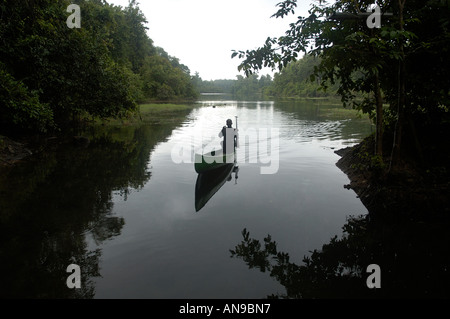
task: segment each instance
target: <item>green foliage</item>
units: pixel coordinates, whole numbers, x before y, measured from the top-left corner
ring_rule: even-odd
[[[255,98],[262,97],[272,82],[270,75],[264,76],[264,75],[259,78],[258,75],[253,75],[248,77],[244,77],[238,74],[237,78],[232,87],[232,93],[234,97],[239,98]]]
[[[191,81],[189,70],[176,59],[160,53],[146,33],[146,20],[135,1],[131,1],[126,8],[111,5],[104,1],[75,1],[81,8],[81,29],[69,29],[65,23],[69,15],[66,10],[71,3],[67,0],[42,0],[38,2],[32,1],[24,3],[10,0],[0,0],[0,41],[1,73],[2,85],[1,90],[2,104],[0,104],[2,130],[32,129],[43,132],[49,129],[62,129],[82,115],[88,114],[102,118],[111,117],[120,117],[137,109],[137,103],[147,99],[194,98],[197,93]],[[145,89],[149,87],[157,88],[153,90]]]
[[[373,178],[377,178],[382,177],[383,173],[386,171],[387,167],[386,163],[384,162],[382,157],[378,155],[373,155],[373,152],[369,152],[369,150],[366,150],[358,154],[359,160],[358,164],[353,164],[352,167],[357,169],[363,172],[371,172]]]
[[[337,87],[337,83],[326,89],[320,85],[320,79],[314,75],[314,71],[320,63],[320,59],[306,54],[303,58],[297,61],[292,61],[284,68],[280,72],[275,74],[273,85],[270,87],[269,94],[278,97],[327,97],[336,95]]]
[[[255,50],[236,51],[231,55],[242,60],[239,69],[250,75],[264,67],[281,70],[286,70],[284,74],[295,74],[293,61],[303,52],[320,59],[320,63],[314,68],[312,80],[318,80],[322,87],[337,87],[336,93],[341,97],[343,106],[350,106],[369,114],[377,123],[377,142],[376,153],[381,156],[383,145],[393,145],[396,154],[400,154],[400,140],[404,146],[403,152],[408,149],[408,145],[414,145],[414,152],[419,152],[429,144],[432,136],[441,136],[444,131],[448,135],[448,126],[450,98],[450,79],[448,75],[449,65],[450,39],[448,19],[450,12],[450,7],[441,5],[438,1],[428,1],[425,6],[422,0],[399,1],[390,0],[376,1],[382,12],[392,13],[392,17],[382,16],[381,28],[369,29],[366,24],[366,17],[359,19],[357,14],[366,11],[369,6],[373,4],[372,0],[355,1],[339,0],[330,4],[326,2],[312,3],[307,16],[298,18],[280,38],[267,38],[263,45]],[[393,138],[395,143],[383,144],[384,122],[383,115],[386,111],[382,104],[387,104],[390,122],[387,127],[396,131]],[[289,0],[278,3],[278,12],[273,17],[283,17],[293,12],[297,4],[297,0]],[[299,90],[294,81],[286,81],[283,89],[288,94],[294,94]],[[337,13],[354,15],[354,19],[343,18]]]
[[[47,128],[53,126],[53,113],[47,104],[40,102],[37,92],[31,91],[21,82],[17,81],[0,66],[0,101],[2,101],[0,117],[0,126],[5,127],[10,125],[19,126],[26,129],[39,131],[40,132],[45,132]]]
[[[202,80],[200,76],[197,74],[195,78],[196,83],[198,88],[201,93],[221,93],[232,94],[234,89],[236,80],[230,79],[207,80]]]
[[[157,54],[146,57],[140,70],[140,74],[144,84],[143,87],[143,93],[146,98],[151,99],[163,100],[188,99],[195,99],[198,95],[190,76],[190,72],[187,67],[179,63],[178,59],[170,56],[161,48],[157,48]]]

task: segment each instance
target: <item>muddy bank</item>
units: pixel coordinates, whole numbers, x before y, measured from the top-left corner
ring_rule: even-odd
[[[390,220],[395,221],[417,219],[423,220],[429,218],[442,217],[449,218],[450,214],[449,203],[450,198],[448,173],[445,168],[440,167],[432,168],[420,168],[410,163],[405,162],[398,168],[388,171],[387,167],[381,168],[374,165],[367,156],[367,151],[373,149],[370,139],[366,139],[358,145],[335,151],[342,158],[335,164],[350,178],[350,184],[343,186],[354,191],[368,210],[371,217],[383,220]],[[389,159],[385,159],[386,164]]]

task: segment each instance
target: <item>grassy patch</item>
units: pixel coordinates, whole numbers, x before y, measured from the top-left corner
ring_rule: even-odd
[[[116,118],[110,118],[102,120],[98,119],[94,120],[94,124],[117,126],[136,126],[142,124],[155,124],[163,122],[171,122],[176,121],[185,116],[193,109],[197,106],[194,104],[159,104],[140,104],[137,112],[131,112],[123,118],[118,119]]]
[[[189,105],[185,104],[143,104],[139,106],[140,110],[140,120],[145,123],[158,123],[162,121],[173,121],[185,116],[191,112],[196,106],[194,103]]]
[[[341,107],[337,107],[335,108],[321,108],[319,112],[319,116],[322,118],[329,119],[341,120],[342,119],[355,119],[353,118],[369,119],[369,118],[368,114],[365,114],[360,111],[353,109]]]
[[[182,111],[192,110],[195,106],[196,105],[178,104],[142,104],[141,103],[140,108],[141,113],[150,114],[164,114]]]

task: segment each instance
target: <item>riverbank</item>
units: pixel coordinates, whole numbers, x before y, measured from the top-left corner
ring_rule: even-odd
[[[406,162],[401,167],[386,173],[387,168],[376,167],[370,159],[364,156],[368,150],[373,149],[373,138],[369,137],[355,146],[335,151],[341,157],[336,164],[350,179],[350,184],[343,186],[354,191],[368,210],[371,218],[385,221],[426,220],[438,217],[449,218],[450,214],[450,193],[449,180],[445,171],[440,173],[429,168],[425,169]]]
[[[131,113],[127,116],[123,118],[91,119],[87,119],[94,125],[108,125],[112,126],[123,125],[134,125],[136,126],[142,124],[157,124],[163,121],[171,120],[175,117],[185,116],[189,112],[198,105],[194,103],[189,104],[159,103],[140,104],[137,112]]]
[[[80,135],[76,130],[71,130],[62,134],[54,134],[43,136],[34,136],[11,137],[0,135],[0,167],[11,167],[33,155],[59,144],[65,144],[72,143],[78,146],[83,146],[89,144],[89,139]],[[100,119],[91,118],[83,120],[80,126],[86,128],[86,126],[138,126],[144,124],[150,124],[157,125],[169,121],[177,121],[180,117],[184,117],[194,108],[198,106],[195,103],[189,104],[150,103],[140,105],[138,112],[132,113],[125,117],[118,119],[114,118]]]

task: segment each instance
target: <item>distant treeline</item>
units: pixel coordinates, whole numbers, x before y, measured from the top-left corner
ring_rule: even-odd
[[[275,74],[273,83],[266,92],[269,95],[277,97],[324,97],[337,96],[338,84],[329,85],[325,91],[320,84],[321,82],[319,78],[312,78],[312,74],[314,73],[314,67],[318,66],[321,59],[306,55],[304,57],[294,62],[289,63],[281,72]]]
[[[283,98],[323,97],[336,96],[337,84],[330,85],[325,92],[320,85],[320,79],[311,80],[314,69],[319,63],[318,59],[311,56],[305,56],[297,61],[289,63],[280,73],[275,73],[274,78],[269,75],[264,75],[260,76],[255,74],[245,77],[238,75],[236,79],[232,80],[217,80],[203,81],[197,72],[193,77],[194,83],[201,93],[223,93],[230,94],[237,98],[242,97],[249,97],[266,98],[270,97]]]
[[[28,130],[34,132],[38,131],[61,130],[73,120],[82,116],[119,117],[137,109],[138,103],[149,100],[197,99],[198,91],[192,81],[189,68],[179,62],[177,58],[171,56],[161,48],[155,47],[147,34],[146,19],[134,0],[130,1],[127,7],[115,6],[101,0],[46,0],[32,1],[0,0],[0,133]],[[81,14],[81,28],[69,28],[66,22],[71,13],[66,10],[71,3],[79,5]]]
[[[193,78],[193,79],[196,86],[201,93],[222,93],[229,94],[235,97],[257,97],[265,95],[265,91],[272,83],[272,79],[270,75],[264,75],[260,77],[257,75],[246,77],[238,75],[236,79],[221,79],[217,80],[203,81],[197,72]]]

